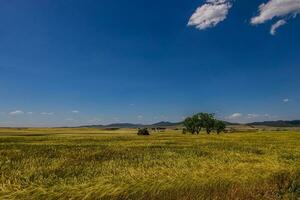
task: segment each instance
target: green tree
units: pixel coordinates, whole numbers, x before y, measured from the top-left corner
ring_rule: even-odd
[[[225,123],[216,119],[215,120],[214,114],[206,113],[199,113],[192,116],[193,117],[188,117],[184,120],[183,124],[185,127],[185,129],[183,131],[184,135],[187,132],[189,132],[193,134],[198,134],[200,133],[202,128],[205,128],[207,134],[210,134],[215,129],[218,134],[223,131],[224,131],[226,127]]]
[[[187,117],[184,121],[183,124],[185,127],[185,129],[186,131],[191,133],[194,134],[196,133],[196,123],[195,118],[191,117]]]
[[[217,133],[218,134],[224,131],[225,131],[226,127],[226,124],[222,121],[216,120],[214,126]]]
[[[214,117],[214,114],[204,113],[200,113],[198,114],[202,125],[202,127],[206,129],[207,134],[210,134],[212,130],[213,130],[215,125],[215,121],[216,121]]]
[[[198,135],[200,133],[203,125],[201,118],[202,117],[198,114],[194,114],[196,115],[192,115],[194,116],[192,117],[195,125],[195,131]]]
[[[189,117],[185,119],[183,125],[184,123],[185,129],[186,131],[191,133],[193,134],[197,133],[198,135],[201,131],[202,127],[202,122],[199,114],[196,114],[191,117]]]

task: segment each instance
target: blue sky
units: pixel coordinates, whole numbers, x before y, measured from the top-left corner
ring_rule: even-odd
[[[129,2],[124,0],[66,0],[62,1],[52,0],[0,1],[0,126],[51,126],[93,124],[103,124],[119,122],[150,123],[160,121],[180,121],[184,117],[196,112],[214,112],[219,118],[240,122],[285,119],[300,119],[300,58],[299,53],[300,37],[300,0],[294,0],[248,0],[237,0],[183,1],[133,0]],[[286,6],[285,11],[279,10]]]

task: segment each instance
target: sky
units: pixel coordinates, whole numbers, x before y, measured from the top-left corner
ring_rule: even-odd
[[[246,122],[272,120],[285,120],[300,119],[300,4],[300,0],[173,0],[160,1],[156,0],[72,0],[2,0],[0,4],[0,126],[72,126],[88,124],[104,124],[126,122],[147,124],[160,121],[168,121],[177,122],[194,113],[201,112],[215,113],[218,118],[234,122]]]

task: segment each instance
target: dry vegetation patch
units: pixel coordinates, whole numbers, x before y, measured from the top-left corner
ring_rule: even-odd
[[[207,136],[206,134],[194,135],[184,135],[177,131],[166,131],[162,133],[155,133],[147,137],[140,137],[136,135],[136,130],[110,130],[84,129],[0,129],[0,199],[300,199],[300,133],[295,131],[273,132],[248,132]]]

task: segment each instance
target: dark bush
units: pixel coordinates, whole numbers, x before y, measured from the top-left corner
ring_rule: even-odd
[[[138,129],[138,131],[137,135],[144,135],[145,136],[150,135],[150,134],[147,128],[142,128],[144,129]]]

